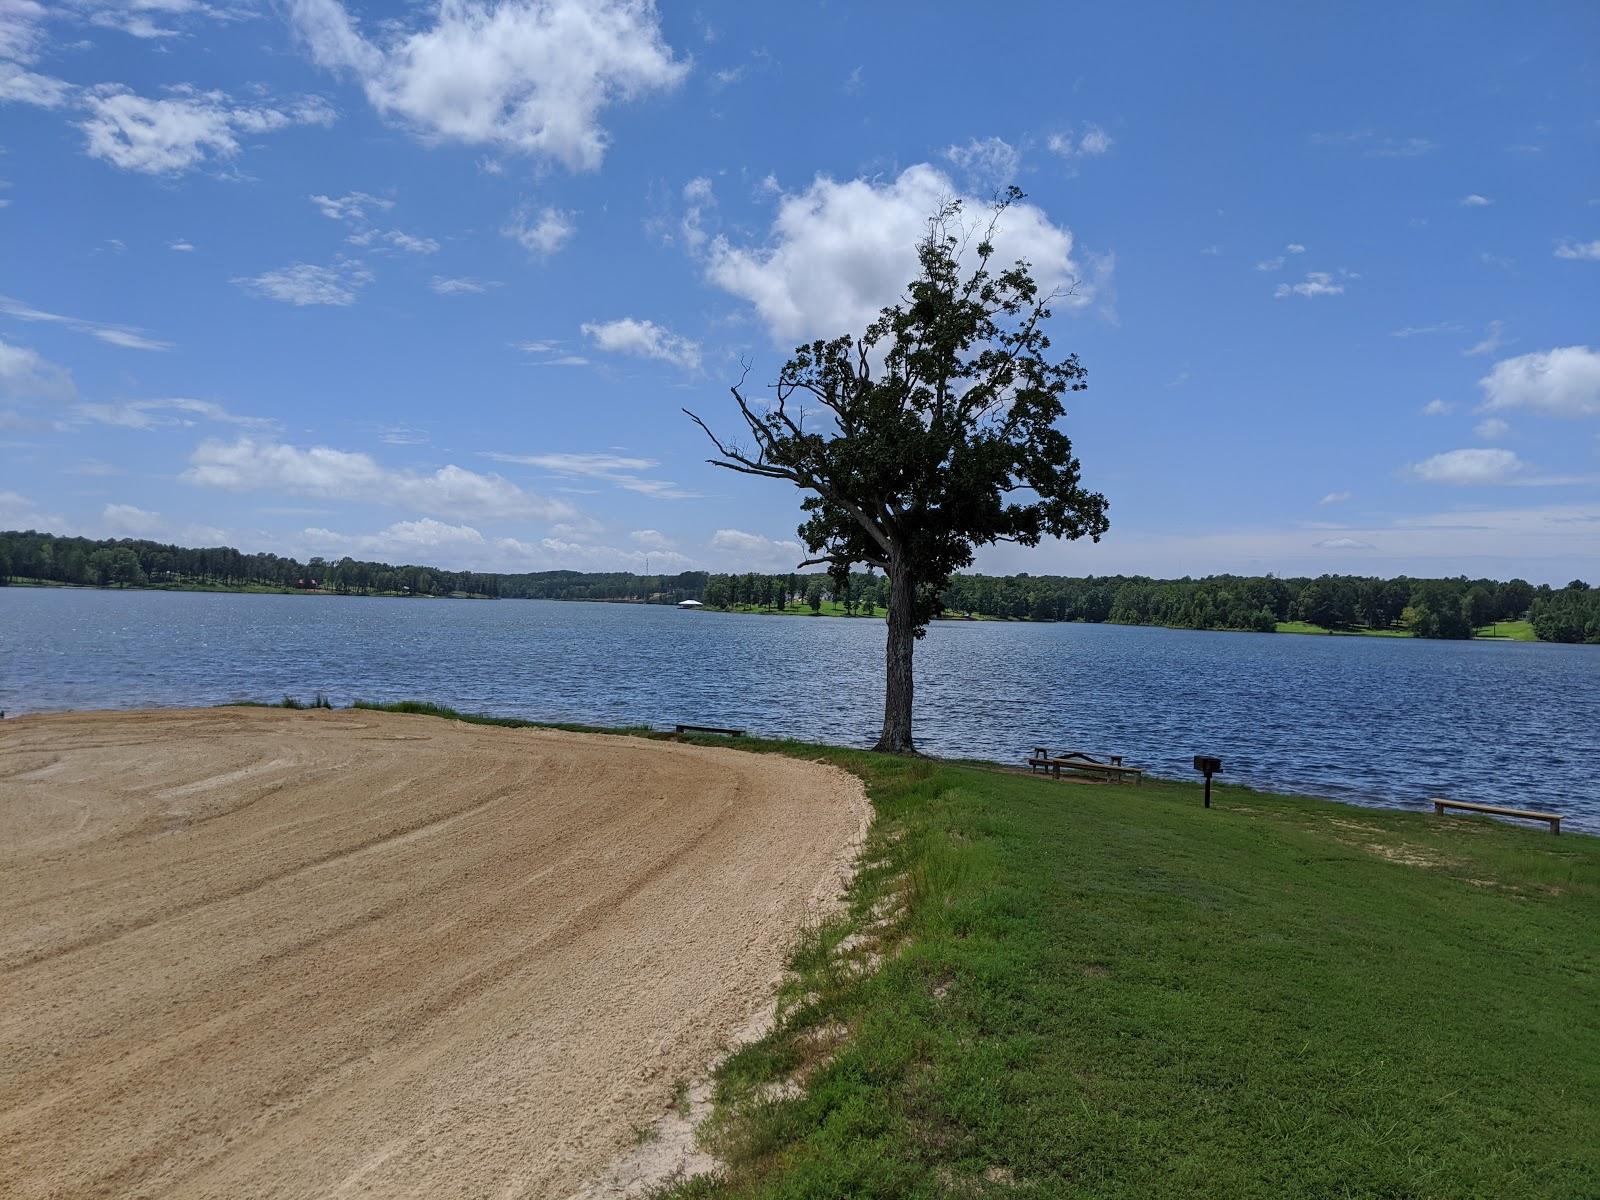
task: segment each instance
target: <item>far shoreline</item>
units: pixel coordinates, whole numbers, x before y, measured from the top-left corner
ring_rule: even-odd
[[[149,592],[423,600],[540,600],[556,603],[588,603],[667,608],[679,607],[678,602],[646,600],[635,597],[509,597],[460,592],[442,595],[404,591],[342,591],[319,588],[272,587],[263,585],[229,586],[184,583],[103,585],[14,578],[5,586],[28,590],[52,589],[95,592]],[[1300,621],[1278,622],[1274,630],[1261,630],[1081,620],[1059,621],[965,613],[944,613],[932,619],[940,623],[994,623],[1020,625],[1099,625],[1215,633],[1284,634],[1309,636],[1364,637],[1419,641],[1469,641],[1546,644],[1534,634],[1529,620],[1505,621],[1479,628],[1471,638],[1422,638],[1405,628],[1377,630],[1366,628],[1332,629]],[[803,604],[777,609],[747,605],[724,607],[706,605],[690,610],[734,615],[885,620],[887,613],[880,605],[868,613],[845,610],[837,601],[825,601],[821,611],[813,611]],[[1506,632],[1483,632],[1494,628]]]

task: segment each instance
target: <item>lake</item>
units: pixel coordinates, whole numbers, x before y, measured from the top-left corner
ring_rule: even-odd
[[[1225,760],[1224,781],[1379,805],[1421,807],[1432,794],[1561,810],[1571,827],[1600,832],[1600,647],[1206,632],[1101,625],[938,622],[917,647],[918,744],[928,753],[1020,763],[1034,744],[1122,755],[1162,776],[1194,778],[1190,758],[1202,752]],[[847,745],[870,745],[882,716],[882,620],[741,615],[653,606],[542,601],[470,601],[0,588],[0,708],[10,712],[158,705],[181,706],[326,693],[333,701],[425,699],[464,710],[600,725],[698,723]]]

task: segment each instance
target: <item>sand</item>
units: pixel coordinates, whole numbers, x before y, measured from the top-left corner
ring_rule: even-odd
[[[842,889],[867,813],[858,780],[831,768],[768,755],[604,736],[493,728],[391,713],[231,709],[33,716],[0,721],[0,1194],[21,1197],[567,1196],[595,1182],[739,1031],[759,1022],[798,928]]]

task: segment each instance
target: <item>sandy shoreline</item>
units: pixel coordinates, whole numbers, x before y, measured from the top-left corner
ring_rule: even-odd
[[[32,716],[0,723],[0,990],[0,1193],[19,1196],[562,1196],[595,1178],[670,1103],[675,1084],[698,1077],[730,1036],[760,1017],[793,936],[811,909],[838,894],[867,812],[858,780],[831,768],[774,756],[607,736],[506,729],[368,711],[233,709]]]

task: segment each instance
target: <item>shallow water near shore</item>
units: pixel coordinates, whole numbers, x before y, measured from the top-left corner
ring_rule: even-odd
[[[1384,806],[1424,808],[1434,794],[1566,813],[1570,828],[1600,832],[1600,648],[1543,644],[1241,634],[1073,624],[937,622],[917,647],[917,721],[920,748],[932,754],[1020,763],[1034,745],[1120,755],[1162,776],[1192,779],[1191,756],[1204,752],[1224,759],[1224,781]],[[698,723],[846,745],[870,745],[882,713],[882,620],[742,615],[651,606],[542,601],[466,601],[0,588],[0,708],[8,712],[203,704],[325,694],[333,701],[423,699],[469,711],[602,725]]]

